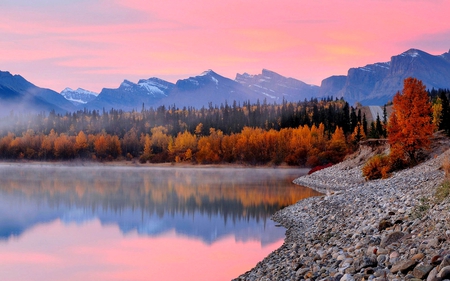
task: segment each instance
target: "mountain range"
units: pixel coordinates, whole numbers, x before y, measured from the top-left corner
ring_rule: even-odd
[[[54,110],[61,113],[73,111],[86,108],[98,110],[105,109],[140,110],[143,106],[147,107],[170,106],[200,108],[204,106],[217,105],[236,102],[241,103],[248,101],[253,102],[267,100],[267,102],[297,101],[307,99],[333,96],[339,98],[343,98],[351,104],[359,102],[365,105],[381,105],[392,99],[395,93],[403,88],[403,80],[408,77],[414,77],[422,81],[428,88],[450,88],[450,51],[441,55],[432,55],[418,49],[411,49],[398,55],[391,57],[390,61],[373,63],[362,67],[350,68],[347,75],[338,75],[325,78],[319,86],[307,84],[297,79],[285,77],[272,71],[263,69],[261,74],[253,75],[247,73],[237,74],[234,80],[222,76],[210,69],[197,76],[179,80],[175,84],[158,78],[141,79],[137,83],[125,80],[115,89],[104,88],[99,94],[82,89],[73,90],[68,87],[60,93],[47,89],[41,88],[25,80],[22,76],[0,71],[0,110],[5,114],[12,110],[16,111],[37,112]]]

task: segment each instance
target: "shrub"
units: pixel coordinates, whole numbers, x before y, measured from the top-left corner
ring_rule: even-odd
[[[442,184],[438,186],[435,192],[434,197],[437,203],[440,203],[446,199],[450,194],[450,182],[449,180],[445,180]]]
[[[389,177],[390,165],[389,157],[385,155],[375,155],[375,156],[369,159],[362,169],[363,175],[366,179],[366,180],[370,180]]]
[[[149,159],[150,158],[146,155],[144,154],[139,157],[139,162],[142,164],[148,163],[147,162]]]
[[[430,201],[427,197],[423,197],[419,199],[419,204],[415,206],[414,207],[411,213],[412,218],[417,218],[422,219],[431,206],[429,201]]]
[[[328,164],[317,166],[311,169],[308,173],[308,175],[309,175],[317,171],[330,167],[334,164],[331,163],[328,163]]]

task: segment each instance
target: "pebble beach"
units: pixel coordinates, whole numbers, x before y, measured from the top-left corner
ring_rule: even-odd
[[[414,167],[394,173],[387,179],[367,181],[362,176],[361,167],[369,157],[375,153],[373,148],[363,147],[352,157],[334,166],[297,179],[293,183],[314,188],[325,195],[302,200],[275,213],[272,219],[287,229],[284,244],[251,269],[234,280],[336,280],[340,281],[363,280],[450,280],[450,201],[448,197],[440,198],[436,194],[436,190],[442,183],[445,177],[442,165],[444,159],[449,159],[450,153],[447,139],[436,144],[433,151],[429,153],[427,160]]]

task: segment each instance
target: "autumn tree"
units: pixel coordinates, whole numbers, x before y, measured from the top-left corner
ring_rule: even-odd
[[[94,144],[94,148],[95,152],[97,158],[102,159],[106,158],[107,157],[108,143],[105,135],[102,134],[102,135],[96,137]]]
[[[144,137],[145,142],[144,145],[144,150],[142,155],[140,156],[139,161],[142,163],[146,163],[152,156],[152,141],[149,135],[147,133]]]
[[[87,137],[83,131],[80,131],[76,137],[75,140],[75,146],[74,144],[75,153],[80,156],[81,156],[84,154],[88,147],[88,144]]]
[[[327,146],[327,157],[332,163],[336,163],[342,161],[347,152],[346,138],[345,137],[343,129],[339,127],[337,127],[331,138],[331,139]]]
[[[65,159],[73,158],[75,150],[74,149],[74,144],[73,139],[65,134],[62,134],[54,140],[54,154],[56,158]]]
[[[358,145],[360,141],[366,138],[366,136],[363,129],[362,125],[359,123],[356,125],[353,132],[350,137],[350,141],[354,144],[352,145]]]
[[[122,140],[122,149],[123,153],[127,155],[131,155],[133,157],[137,156],[141,150],[142,149],[140,144],[137,130],[133,127],[125,134]]]
[[[421,81],[415,78],[408,78],[404,80],[404,87],[401,94],[399,91],[394,97],[393,102],[393,112],[389,120],[388,127],[388,140],[391,147],[391,161],[396,162],[396,161],[417,162],[417,152],[421,149],[430,147],[430,139],[434,130],[434,125],[432,122],[432,109],[430,100],[426,91],[426,88]]]

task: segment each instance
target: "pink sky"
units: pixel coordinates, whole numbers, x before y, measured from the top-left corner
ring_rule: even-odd
[[[349,68],[389,60],[391,56],[399,54],[410,48],[417,48],[435,55],[450,51],[450,23],[447,19],[450,8],[450,1],[444,0],[425,1],[411,0],[367,0],[326,1],[282,0],[275,1],[257,0],[160,1],[130,0],[1,0],[0,5],[0,70],[22,75],[36,85],[60,91],[66,87],[76,88],[80,87],[98,92],[104,87],[117,88],[124,79],[135,81],[142,78],[158,77],[172,82],[199,74],[209,68],[224,76],[234,79],[237,73],[259,74],[263,68],[313,84],[320,85],[321,80],[331,75],[346,74]]]

